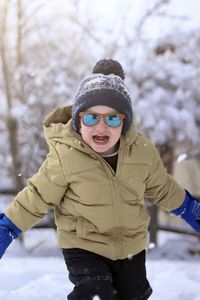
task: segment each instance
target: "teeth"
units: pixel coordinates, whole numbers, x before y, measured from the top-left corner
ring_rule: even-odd
[[[108,138],[108,136],[102,135],[96,135],[95,134],[94,139],[98,141],[102,141],[102,142],[107,140]]]
[[[96,136],[95,138],[99,140],[105,140],[106,138],[106,136]]]

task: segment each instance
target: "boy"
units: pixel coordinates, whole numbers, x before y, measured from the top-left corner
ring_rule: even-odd
[[[182,217],[196,230],[200,232],[200,203],[187,192],[182,189],[166,171],[155,148],[148,138],[137,131],[133,123],[133,115],[130,95],[124,83],[124,73],[120,64],[113,60],[100,60],[93,69],[93,74],[82,81],[78,89],[72,109],[72,114],[69,106],[58,109],[45,120],[44,125],[45,136],[50,148],[49,154],[37,173],[29,181],[28,186],[17,195],[0,220],[0,250],[1,256],[14,238],[22,231],[26,231],[42,218],[50,207],[54,207],[59,245],[62,248],[70,279],[75,286],[73,291],[68,296],[68,300],[89,300],[97,296],[102,300],[144,300],[150,297],[152,290],[146,277],[145,258],[149,220],[149,216],[144,207],[144,197],[164,209]]]

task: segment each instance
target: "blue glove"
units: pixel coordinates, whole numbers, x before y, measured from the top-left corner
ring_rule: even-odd
[[[14,239],[18,236],[21,231],[12,221],[3,214],[0,214],[0,258],[2,257],[7,248],[13,240]]]
[[[181,217],[183,219],[194,229],[198,232],[200,232],[200,202],[195,198],[187,191],[186,190],[186,195],[184,200],[181,206],[178,208],[172,211],[171,212],[176,215]]]

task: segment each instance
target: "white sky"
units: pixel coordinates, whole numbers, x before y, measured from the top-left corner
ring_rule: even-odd
[[[200,27],[200,19],[199,14],[200,2],[197,1],[199,0],[173,0],[170,5],[169,5],[167,10],[170,16],[185,17],[185,19],[171,18],[165,20],[158,17],[158,18],[151,19],[151,32],[155,34],[155,36],[161,36],[163,31],[164,32],[168,32],[175,28],[183,30],[186,29]],[[155,2],[153,1],[148,1],[151,2]]]
[[[182,29],[193,28],[200,25],[200,19],[199,14],[200,2],[197,0],[171,0],[170,4],[166,5],[168,13],[172,16],[181,17],[185,16],[186,18],[184,23],[176,18],[169,18],[167,21],[160,17],[155,18],[148,22],[146,29],[148,33],[153,36],[160,36],[163,32],[167,32],[170,28],[177,27],[177,28],[181,26]],[[156,0],[120,0],[97,0],[93,2],[95,6],[95,11],[101,19],[109,25],[109,27],[114,27],[120,20],[120,15],[124,14],[125,18],[128,13],[136,24],[140,18],[148,9],[152,8]],[[88,12],[92,13],[90,6]]]
[[[132,21],[133,25],[138,23],[142,15],[144,15],[146,11],[154,6],[155,2],[158,2],[158,0],[94,0],[96,1],[88,0],[81,0],[79,5],[85,6],[88,16],[93,17],[102,26],[110,29],[114,29],[125,19],[129,17]],[[147,37],[154,38],[159,37],[170,30],[180,28],[184,30],[191,28],[200,27],[200,19],[199,15],[200,3],[198,0],[171,0],[170,4],[166,5],[167,11],[171,16],[178,17],[185,17],[184,21],[177,18],[173,18],[165,19],[159,16],[152,18],[150,18],[145,27],[145,32],[147,33]],[[71,0],[49,0],[49,4],[53,9],[54,13],[56,10],[59,12],[69,11],[71,4],[75,1]],[[162,10],[164,13],[164,6]]]

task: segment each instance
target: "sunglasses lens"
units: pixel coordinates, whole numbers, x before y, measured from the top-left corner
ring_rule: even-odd
[[[106,122],[109,127],[119,127],[121,124],[121,120],[120,116],[116,115],[109,115],[107,116],[106,117]]]
[[[98,122],[98,120],[99,116],[95,114],[87,113],[89,114],[84,114],[82,118],[83,124],[87,126],[93,126],[97,124]]]

